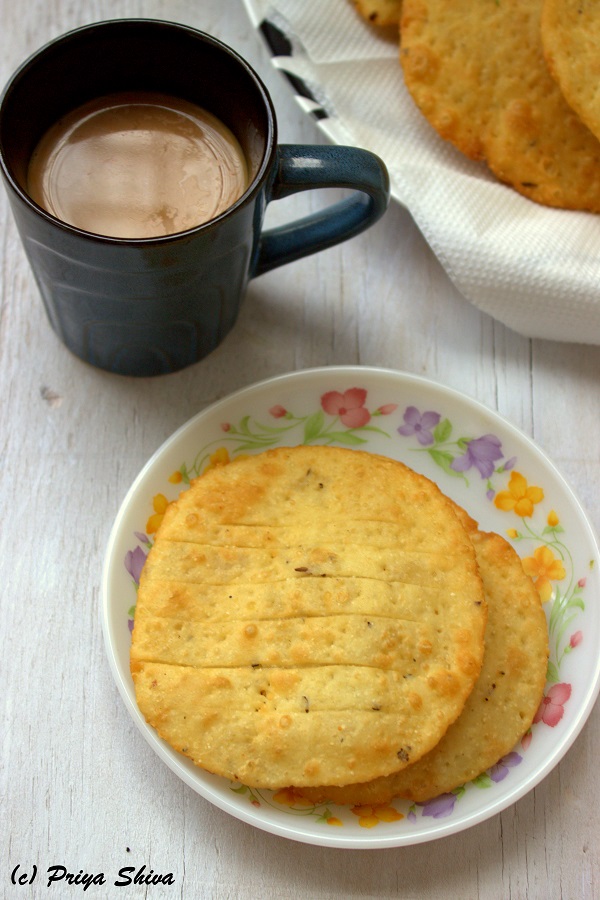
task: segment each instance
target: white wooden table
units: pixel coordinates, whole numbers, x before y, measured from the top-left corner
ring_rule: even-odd
[[[47,888],[43,873],[54,864],[74,872],[116,874],[121,866],[138,865],[174,874],[174,886],[89,887],[87,897],[220,898],[230,900],[375,897],[576,900],[600,898],[600,780],[597,775],[600,716],[597,706],[568,756],[537,788],[512,807],[475,828],[430,844],[364,853],[303,845],[259,831],[221,812],[180,782],[144,742],[123,706],[106,663],[99,614],[101,568],[109,532],[122,499],[140,468],[166,437],[206,405],[249,383],[277,374],[321,365],[356,364],[382,366],[426,376],[463,391],[504,415],[546,450],[578,495],[597,530],[600,526],[600,348],[527,340],[487,317],[458,295],[406,212],[394,204],[380,223],[352,241],[254,280],[235,330],[211,357],[182,373],[153,380],[122,379],[85,366],[67,352],[48,326],[3,193],[1,197],[0,431],[2,498],[0,521],[2,776],[0,795],[0,895],[4,897],[76,897],[83,886]],[[244,54],[263,76],[277,107],[282,142],[321,142],[315,127],[297,108],[288,85],[272,70],[267,52],[237,0],[24,0],[0,0],[0,82],[31,52],[62,31],[109,17],[141,16],[173,19],[211,32]],[[303,196],[275,204],[268,214],[274,223],[317,207],[322,198]],[[18,875],[42,872],[31,886],[13,886],[10,875],[19,864]]]

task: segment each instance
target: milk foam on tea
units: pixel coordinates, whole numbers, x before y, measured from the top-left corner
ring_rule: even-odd
[[[96,99],[70,112],[51,127],[41,139],[31,159],[28,174],[28,190],[33,200],[62,221],[93,233],[120,238],[148,238],[181,232],[213,219],[237,201],[248,185],[248,169],[241,146],[228,127],[209,112],[185,100],[157,93],[135,92],[114,94]]]

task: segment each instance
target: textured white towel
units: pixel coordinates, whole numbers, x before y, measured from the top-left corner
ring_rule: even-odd
[[[267,18],[287,35],[293,47],[292,55],[273,59],[276,66],[303,79],[329,116],[317,122],[329,139],[339,144],[350,144],[370,149],[384,160],[390,172],[393,196],[408,209],[457,289],[477,307],[525,336],[600,345],[600,215],[543,208],[496,181],[484,165],[471,162],[438,136],[415,108],[405,88],[398,59],[398,43],[393,34],[384,36],[361,20],[346,0],[244,0],[255,25]],[[308,110],[312,102],[300,100]]]

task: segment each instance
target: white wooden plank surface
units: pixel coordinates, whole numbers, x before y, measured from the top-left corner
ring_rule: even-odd
[[[0,447],[1,453],[0,596],[2,747],[0,801],[0,896],[75,896],[81,887],[47,889],[41,876],[29,889],[12,886],[9,873],[63,864],[72,871],[116,873],[121,866],[142,864],[175,875],[174,887],[88,888],[87,896],[216,898],[229,900],[374,897],[563,900],[596,900],[600,895],[600,782],[596,775],[600,712],[597,708],[566,758],[539,787],[508,810],[477,827],[433,844],[366,853],[303,846],[257,831],[219,811],[188,789],[157,759],[136,730],[118,697],[105,657],[99,619],[99,583],[104,550],[115,513],[138,470],[167,436],[207,404],[253,381],[304,367],[355,363],[386,366],[428,376],[470,394],[510,419],[549,453],[581,499],[597,529],[600,525],[600,348],[526,340],[483,315],[456,293],[405,211],[393,205],[382,222],[352,242],[268,274],[252,284],[235,330],[210,358],[182,373],[156,380],[122,379],[85,367],[63,348],[48,326],[2,192],[0,199]],[[53,36],[78,25],[109,17],[143,16],[173,19],[210,31],[243,53],[265,78],[278,110],[281,141],[321,142],[316,129],[297,109],[287,85],[271,68],[268,55],[237,0],[28,0],[22,4],[0,0],[0,80],[3,84],[22,59]],[[278,222],[330,200],[314,196],[294,198],[269,209],[270,222]]]

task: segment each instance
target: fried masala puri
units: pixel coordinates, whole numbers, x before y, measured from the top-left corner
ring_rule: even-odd
[[[397,796],[422,803],[450,791],[480,775],[512,750],[531,725],[542,698],[546,677],[548,654],[548,637],[546,621],[539,595],[514,549],[498,534],[482,532],[464,511],[458,510],[473,542],[488,604],[484,660],[480,675],[463,711],[436,746],[418,761],[397,773],[362,784],[303,790],[305,797],[315,803],[325,801],[355,805],[386,803]]]
[[[432,482],[394,460],[359,451],[305,446],[275,449],[208,470],[168,507],[140,580],[131,651],[131,668],[138,704],[146,719],[169,744],[208,771],[258,788],[339,786],[370,780],[399,771],[431,751],[463,709],[482,667],[487,610],[473,546],[451,503]]]

